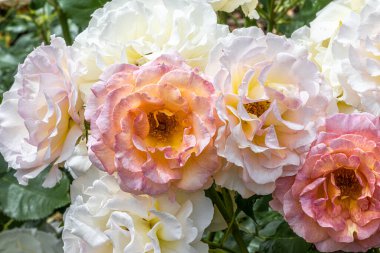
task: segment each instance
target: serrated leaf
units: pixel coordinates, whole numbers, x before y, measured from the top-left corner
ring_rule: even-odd
[[[29,181],[29,185],[25,186],[19,184],[11,171],[7,173],[0,178],[0,189],[1,193],[0,198],[0,207],[3,212],[10,217],[17,220],[35,220],[44,218],[51,214],[54,210],[70,203],[69,193],[69,180],[65,174],[60,182],[53,188],[43,188],[42,185],[44,178],[43,173],[34,179]]]
[[[307,243],[305,240],[298,236],[294,233],[286,222],[282,222],[278,227],[276,232],[271,239],[264,242],[260,245],[260,251],[268,253],[284,253],[282,252],[292,253],[307,252],[311,248],[311,244]]]
[[[63,253],[62,242],[55,237],[54,235],[34,229],[13,229],[0,233],[0,252],[5,253]]]
[[[80,27],[83,28],[87,27],[92,13],[97,9],[102,7],[105,3],[109,1],[110,0],[79,0],[81,1],[75,0],[62,0],[61,2],[60,0],[61,7],[64,11],[68,18],[69,18]]]
[[[274,220],[266,225],[263,229],[259,231],[259,236],[266,237],[270,237],[276,234],[276,232],[278,228],[283,222],[282,220]]]

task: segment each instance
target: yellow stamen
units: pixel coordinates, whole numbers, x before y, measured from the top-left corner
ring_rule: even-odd
[[[256,102],[245,104],[244,105],[244,106],[248,113],[250,113],[255,115],[258,117],[260,117],[264,112],[268,110],[270,106],[270,102],[268,101],[259,101],[261,102]]]

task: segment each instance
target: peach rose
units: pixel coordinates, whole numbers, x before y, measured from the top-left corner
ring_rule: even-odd
[[[296,176],[279,179],[276,183],[276,189],[273,195],[274,199],[271,204],[273,208],[283,213],[285,218],[296,233],[310,242],[315,244],[319,251],[328,252],[341,250],[346,251],[365,251],[371,248],[380,246],[380,151],[380,118],[366,113],[360,114],[337,114],[327,119],[324,131],[319,133],[316,141],[312,146],[302,167]]]
[[[178,55],[164,55],[155,60],[140,67],[127,64],[118,64],[112,66],[102,74],[101,79],[92,89],[93,94],[89,98],[85,114],[86,119],[91,121],[91,135],[88,142],[90,159],[99,168],[111,174],[117,172],[121,181],[121,188],[126,191],[138,194],[144,193],[155,195],[168,191],[170,187],[177,187],[186,190],[196,190],[202,188],[210,181],[210,176],[219,168],[219,159],[213,147],[213,139],[216,129],[214,113],[214,89],[211,83],[204,79],[197,71],[190,69]]]

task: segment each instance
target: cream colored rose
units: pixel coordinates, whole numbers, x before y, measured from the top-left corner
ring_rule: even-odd
[[[342,86],[343,92],[342,100],[351,105],[359,111],[370,112],[376,116],[380,116],[380,25],[380,5],[378,0],[370,0],[359,14],[353,13],[344,21],[334,41],[332,52],[333,58],[340,67],[338,74],[339,80]]]
[[[176,51],[185,59],[187,64],[198,68],[203,69],[207,62],[209,52],[219,38],[228,34],[228,27],[224,25],[218,25],[216,15],[212,8],[209,4],[195,0],[117,0],[113,0],[94,13],[87,29],[77,36],[73,46],[80,49],[87,57],[86,64],[88,71],[79,84],[86,102],[91,85],[97,81],[101,73],[110,65],[116,63],[129,63],[137,66],[157,58],[161,54]]]
[[[210,199],[205,197],[203,191],[188,193],[177,192],[174,196],[162,195],[156,198],[145,195],[137,196],[121,191],[115,178],[97,170],[91,170],[85,176],[74,181],[72,195],[73,201],[64,218],[64,229],[63,234],[64,252],[71,253],[111,253],[142,253],[146,252],[159,253],[173,252],[190,253],[208,253],[208,246],[200,241],[204,230],[210,224],[214,210]]]
[[[245,15],[252,19],[254,18],[257,19],[259,18],[256,8],[258,4],[258,0],[208,0],[208,1],[213,7],[215,11],[233,12],[236,8],[237,9],[240,5]]]
[[[335,97],[340,98],[343,94],[343,89],[336,73],[340,72],[340,66],[337,62],[332,53],[332,49],[334,41],[341,27],[342,23],[347,17],[353,13],[359,13],[364,6],[367,0],[335,0],[317,13],[317,17],[310,23],[310,28],[306,26],[295,31],[292,35],[292,37],[295,41],[304,45],[308,48],[311,60],[316,63],[328,83],[332,86]],[[342,104],[342,108],[346,105]]]
[[[205,72],[214,78],[213,83],[220,94],[216,106],[218,115],[225,124],[219,128],[215,143],[219,155],[225,158],[229,163],[226,167],[216,174],[215,179],[217,184],[239,192],[243,197],[248,197],[254,194],[270,194],[274,189],[274,182],[280,177],[295,174],[309,146],[316,136],[316,129],[328,113],[335,112],[336,106],[329,86],[325,84],[315,64],[307,59],[307,52],[290,40],[280,36],[272,34],[265,35],[260,29],[252,27],[248,29],[237,29],[230,36],[219,43],[211,53],[210,60]]]
[[[51,168],[43,186],[50,187],[60,180],[61,174],[57,166],[66,160],[71,154],[78,138],[82,133],[80,126],[81,119],[79,113],[82,109],[74,79],[84,70],[78,63],[78,53],[71,48],[66,46],[64,40],[60,38],[52,38],[51,45],[42,45],[29,54],[24,63],[20,65],[13,85],[9,91],[5,93],[0,109],[0,151],[11,168],[17,170],[15,174],[20,184],[27,184],[28,180],[35,177],[51,164]]]

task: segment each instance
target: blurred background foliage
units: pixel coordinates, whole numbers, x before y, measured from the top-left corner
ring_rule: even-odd
[[[71,44],[76,35],[86,28],[92,12],[105,4],[108,0],[31,0],[30,5],[7,7],[0,5],[0,94],[9,89],[14,81],[18,66],[33,49],[43,43],[48,44],[52,35],[64,37],[67,43]],[[270,209],[269,204],[272,196],[254,196],[245,201],[238,195],[234,195],[224,189],[213,187],[206,191],[208,195],[213,194],[213,200],[220,199],[220,203],[214,203],[220,210],[224,210],[222,215],[231,222],[224,231],[206,233],[203,240],[210,245],[210,252],[218,253],[229,252],[240,252],[238,243],[246,245],[249,252],[283,253],[318,252],[313,245],[306,242],[301,238],[294,234],[280,214]],[[51,190],[47,191],[40,188],[44,175],[32,180],[28,186],[21,186],[16,181],[4,160],[0,156],[0,233],[0,252],[10,253],[18,251],[2,251],[12,234],[3,232],[15,228],[20,228],[27,242],[35,238],[48,238],[46,234],[37,234],[46,232],[55,234],[58,239],[61,231],[62,217],[64,212],[70,203],[69,194],[70,175],[65,175],[59,184]],[[231,13],[218,12],[218,22],[228,24],[231,30],[240,27],[256,25],[265,31],[288,36],[296,29],[307,24],[315,18],[317,12],[332,0],[260,0],[257,10],[260,16],[260,20],[251,20],[243,16],[241,8]],[[233,237],[232,232],[236,228],[244,241],[236,242]],[[48,252],[52,244],[40,244],[41,252]],[[376,249],[368,252],[380,252]],[[58,246],[60,241],[53,244]]]

